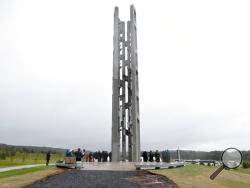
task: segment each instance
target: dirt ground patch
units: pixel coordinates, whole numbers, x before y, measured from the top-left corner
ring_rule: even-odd
[[[150,187],[159,188],[178,188],[178,186],[171,180],[164,176],[154,174],[146,171],[142,171],[140,174],[127,178],[126,179],[131,182],[141,185],[144,188],[152,188]]]
[[[45,178],[52,175],[58,174],[64,172],[64,170],[63,169],[59,169],[55,167],[51,168],[47,169],[49,170],[45,170],[34,172],[27,174],[15,176],[10,177],[6,178],[0,179],[0,187],[3,188],[18,188],[26,186],[32,183]]]

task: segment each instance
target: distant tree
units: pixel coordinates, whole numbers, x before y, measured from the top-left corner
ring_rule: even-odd
[[[7,158],[8,157],[10,156],[10,152],[7,150],[5,150],[5,154]]]
[[[12,157],[14,157],[16,155],[16,151],[15,150],[11,150],[10,155]]]
[[[29,150],[27,148],[23,147],[22,149],[24,153],[29,153]]]
[[[13,162],[14,161],[14,157],[12,156],[10,156],[10,162]]]
[[[25,162],[26,158],[25,154],[23,154],[22,157],[22,162]]]
[[[1,153],[0,156],[1,161],[2,160],[6,160],[6,156],[5,153]]]

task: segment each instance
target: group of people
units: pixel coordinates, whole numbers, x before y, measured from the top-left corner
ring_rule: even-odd
[[[99,162],[107,162],[108,160],[108,156],[111,160],[111,153],[109,153],[106,151],[101,151],[103,152],[99,151],[97,151],[93,153],[93,158]]]
[[[148,151],[143,151],[142,153],[143,161],[145,162],[149,162],[147,161],[152,162],[160,162],[160,161],[169,163],[171,160],[171,155],[169,150],[165,150],[161,152],[160,153],[157,149],[155,152],[151,151],[147,152]]]
[[[76,159],[76,161],[91,162],[97,161],[100,162],[107,162],[109,157],[109,162],[113,161],[112,160],[112,156],[111,152],[103,151],[101,152],[100,150],[95,152],[89,152],[84,149],[82,151],[79,147],[77,150],[74,150],[70,149],[66,150],[65,155],[67,157],[75,157]],[[157,149],[154,153],[152,150],[148,152],[146,151],[144,151],[142,152],[143,162],[160,162],[162,158],[163,163],[164,162],[170,162],[170,152],[167,150],[161,152],[161,154]],[[51,153],[49,150],[46,155],[46,165],[48,165],[51,157]]]
[[[73,149],[66,150],[65,155],[67,157],[76,157],[76,161],[81,161],[85,154],[85,150],[83,149],[82,151],[79,147],[77,150],[71,150]]]
[[[143,161],[146,162],[150,161],[148,162],[154,162],[154,158],[156,162],[160,162],[160,154],[158,150],[156,150],[156,152],[151,151],[149,152],[146,151],[142,152]]]
[[[82,151],[79,147],[77,150],[67,150],[65,154],[66,157],[76,157],[76,161],[91,162],[97,161],[100,162],[107,162],[109,156],[109,161],[111,161],[111,152],[103,151],[89,152],[84,149]]]

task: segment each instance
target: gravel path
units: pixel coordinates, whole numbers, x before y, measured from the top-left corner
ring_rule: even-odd
[[[169,188],[178,188],[173,182],[166,178],[162,176],[154,175],[144,171],[95,171],[87,170],[89,171],[79,170],[69,170],[69,171],[50,177],[45,180],[40,181],[26,187],[27,188],[86,188],[136,188],[147,187],[147,188],[151,187],[162,188],[160,187]]]

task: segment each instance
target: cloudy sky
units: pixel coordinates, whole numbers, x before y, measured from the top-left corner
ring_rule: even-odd
[[[31,0],[19,1],[0,0],[0,143],[20,145],[32,145],[62,147],[84,147],[88,149],[110,149],[111,141],[111,112],[112,86],[113,16],[114,6],[120,6],[120,19],[129,20],[129,6],[132,2],[137,9],[138,49],[141,126],[141,149],[176,149],[179,145],[181,149],[209,150],[222,149],[232,146],[242,149],[250,149],[250,33],[250,1],[215,0],[205,1],[193,0],[187,1],[183,0],[175,1],[165,0],[143,1],[104,1],[100,0],[82,1],[73,1],[51,0],[35,1]]]

